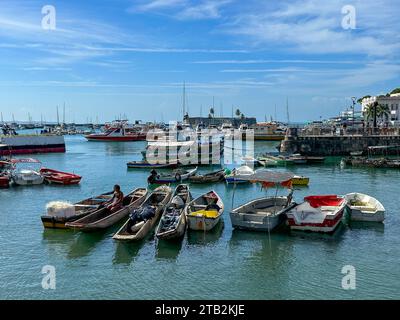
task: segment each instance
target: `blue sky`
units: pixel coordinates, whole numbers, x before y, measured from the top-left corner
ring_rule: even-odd
[[[275,115],[275,105],[278,120],[286,120],[285,103],[288,96],[291,121],[307,121],[337,115],[339,111],[350,105],[350,97],[385,93],[400,85],[399,45],[400,9],[396,0],[344,0],[328,1],[304,0],[300,1],[170,0],[136,1],[132,0],[38,1],[0,0],[0,110],[7,121],[13,112],[17,119],[26,120],[29,112],[34,119],[40,119],[41,113],[48,122],[56,120],[56,106],[66,104],[67,121],[79,122],[98,117],[100,121],[109,121],[121,114],[125,114],[131,119],[166,121],[182,117],[182,83],[186,81],[188,110],[191,115],[207,115],[214,96],[216,114],[230,115],[232,107],[239,108],[246,115],[255,116],[261,121]],[[53,5],[56,9],[56,30],[43,30],[41,26],[43,5]],[[342,6],[351,4],[356,10],[356,29],[342,29]]]

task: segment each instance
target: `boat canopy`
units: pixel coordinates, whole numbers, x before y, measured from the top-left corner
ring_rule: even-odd
[[[21,163],[38,163],[38,164],[42,162],[36,159],[30,158],[26,158],[24,159],[13,159],[10,161],[14,164]]]
[[[346,200],[343,198],[339,197],[336,195],[323,195],[319,196],[308,196],[303,199],[308,202],[312,207],[317,208],[321,207],[322,206],[339,206]]]
[[[250,175],[245,176],[241,176],[241,179],[246,180],[257,183],[262,183],[262,186],[266,188],[280,185],[284,187],[291,188],[292,186],[292,179],[296,176],[290,172],[279,172],[268,170],[258,170]]]

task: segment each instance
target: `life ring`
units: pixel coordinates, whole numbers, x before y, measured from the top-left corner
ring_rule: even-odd
[[[176,181],[181,181],[182,178],[180,174],[178,173],[176,173],[175,178]]]

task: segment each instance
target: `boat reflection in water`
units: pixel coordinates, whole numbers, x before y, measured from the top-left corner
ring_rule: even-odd
[[[155,254],[157,259],[159,259],[176,260],[182,248],[183,244],[183,240],[182,239],[178,239],[175,241],[160,241],[159,239]]]
[[[206,232],[202,231],[198,231],[188,230],[187,233],[187,244],[188,246],[207,245],[212,245],[218,242],[219,238],[220,239],[224,229],[224,221],[222,217],[221,219],[215,227],[209,231]]]
[[[100,231],[95,233],[79,233],[77,238],[71,246],[67,256],[68,259],[74,259],[83,257],[87,256],[94,250],[96,246],[100,245],[101,242],[111,236],[113,232],[109,230]]]
[[[139,252],[143,247],[145,243],[145,241],[133,242],[128,243],[124,242],[118,242],[113,242],[116,244],[115,253],[112,260],[113,264],[126,264],[128,265],[135,261],[137,257]]]

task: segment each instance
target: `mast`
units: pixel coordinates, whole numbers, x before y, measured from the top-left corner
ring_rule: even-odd
[[[65,124],[65,103],[64,101],[63,110],[63,124]]]
[[[275,103],[274,116],[274,120],[276,123],[277,119],[277,108]]]
[[[289,125],[290,122],[289,111],[288,96],[286,100],[286,106],[287,118],[287,122]]]
[[[59,115],[58,104],[56,108],[57,114],[57,125],[59,125],[60,124],[59,119]]]
[[[1,114],[1,123],[4,124],[3,115],[2,111]]]
[[[182,111],[183,115],[182,120],[185,116],[186,102],[186,91],[185,80],[183,84],[183,89],[182,104]]]

